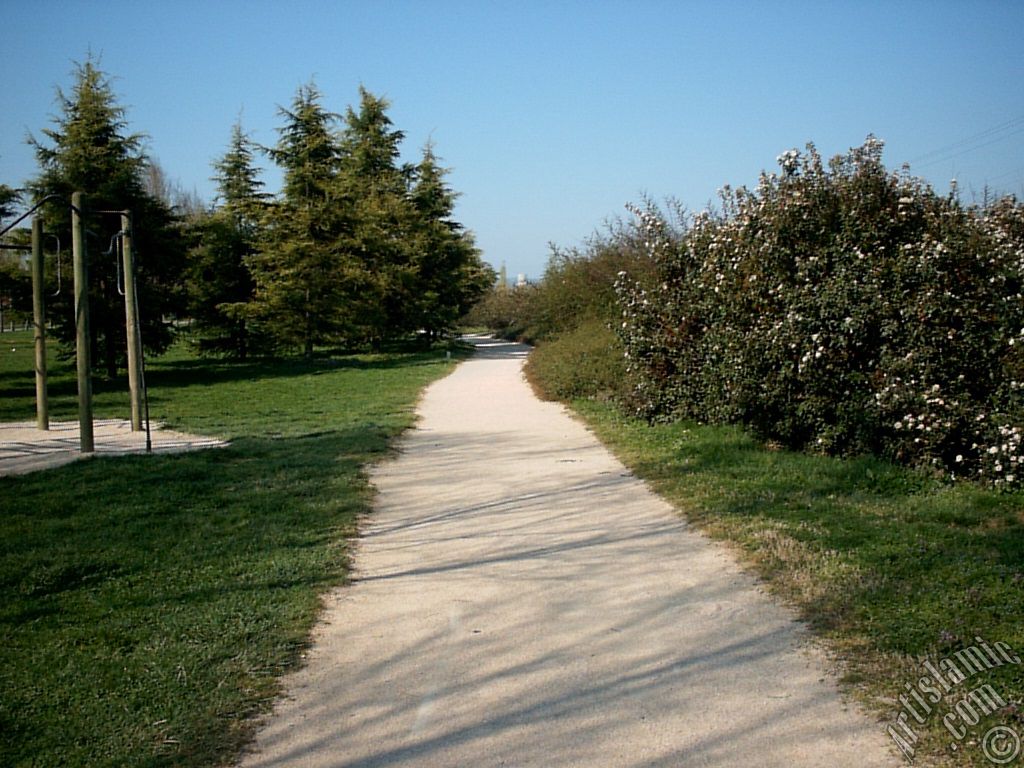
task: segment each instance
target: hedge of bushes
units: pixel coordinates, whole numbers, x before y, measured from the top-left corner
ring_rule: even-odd
[[[622,343],[606,321],[596,318],[591,318],[580,323],[577,327],[539,345],[529,356],[525,369],[526,376],[538,394],[546,399],[564,402],[584,398],[615,402],[625,402],[629,393]]]
[[[643,233],[634,222],[612,222],[605,233],[593,236],[583,248],[563,249],[553,246],[543,278],[538,282],[515,287],[499,286],[472,309],[463,322],[470,326],[485,326],[504,338],[534,343],[548,342],[575,331],[583,324],[598,320],[610,325],[619,312],[615,285],[618,273],[626,270],[636,278],[649,274],[653,266],[643,244]]]
[[[870,136],[864,145],[825,164],[813,146],[779,156],[780,172],[762,175],[756,189],[723,189],[720,210],[670,217],[649,203],[634,210],[649,259],[638,275],[621,269],[616,282],[619,313],[615,323],[628,363],[629,407],[648,418],[743,423],[762,438],[790,447],[834,454],[876,453],[903,463],[933,467],[955,478],[970,477],[1015,487],[1024,482],[1024,206],[1011,197],[977,207],[961,205],[955,193],[943,197],[907,170],[888,172],[882,162],[882,143]]]

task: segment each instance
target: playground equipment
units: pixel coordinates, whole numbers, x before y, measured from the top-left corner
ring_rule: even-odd
[[[49,427],[47,381],[47,365],[45,339],[44,261],[43,256],[43,230],[41,217],[35,216],[32,221],[32,256],[31,260],[33,309],[33,327],[35,358],[35,373],[37,416],[37,428],[46,431]]]
[[[74,308],[76,328],[76,370],[77,374],[80,452],[87,455],[94,452],[88,289],[88,263],[85,226],[86,200],[83,192],[75,192],[67,204],[71,214],[74,287]],[[119,216],[120,230],[112,237],[112,246],[107,255],[112,254],[117,261],[118,274],[123,276],[123,285],[119,284],[118,291],[125,299],[127,349],[132,431],[146,431],[146,452],[152,451],[147,395],[144,377],[144,363],[134,265],[132,219],[131,211],[93,211],[94,214],[111,214]],[[37,416],[37,428],[44,431],[49,429],[47,383],[43,239],[42,219],[36,213],[45,203],[63,198],[50,194],[0,232],[0,237],[32,215],[31,263]],[[58,286],[60,282],[60,265],[58,260]]]

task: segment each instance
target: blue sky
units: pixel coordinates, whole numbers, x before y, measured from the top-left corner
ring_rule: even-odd
[[[184,187],[212,200],[211,162],[223,153],[236,119],[262,145],[276,142],[280,106],[289,104],[299,86],[315,79],[327,108],[340,113],[357,100],[359,84],[390,100],[392,121],[405,133],[404,158],[415,161],[428,139],[451,171],[449,182],[461,194],[456,217],[472,230],[489,263],[539,278],[548,258],[548,243],[576,246],[642,196],[677,199],[694,211],[703,208],[723,185],[752,185],[782,151],[813,141],[825,156],[847,151],[871,133],[886,141],[885,163],[894,170],[904,162],[944,193],[955,176],[967,201],[986,187],[1024,197],[1024,1],[900,2],[659,2],[655,0],[468,2],[433,0],[387,2],[157,1],[1,0],[0,181],[18,187],[38,171],[25,135],[40,136],[56,112],[55,87],[71,88],[74,63],[93,53],[110,76],[133,131],[147,134],[147,151]],[[280,175],[269,168],[264,180],[276,192]]]

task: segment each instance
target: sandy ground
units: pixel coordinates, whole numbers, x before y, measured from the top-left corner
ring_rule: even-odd
[[[49,431],[38,430],[34,422],[0,423],[0,476],[22,474],[63,465],[84,457],[79,451],[79,422],[51,422]],[[94,456],[112,456],[146,452],[146,432],[132,432],[128,420],[94,420]],[[153,453],[179,452],[226,445],[225,441],[161,429],[155,424],[151,433]]]
[[[538,401],[520,375],[524,347],[477,340],[478,354],[427,390],[419,409],[421,421],[405,438],[398,457],[377,468],[372,479],[379,491],[376,513],[366,520],[355,556],[354,584],[332,592],[305,666],[286,679],[287,693],[263,726],[244,766],[415,766],[419,768],[479,766],[607,767],[700,766],[900,766],[881,725],[843,702],[805,633],[722,548],[692,530],[559,406]]]

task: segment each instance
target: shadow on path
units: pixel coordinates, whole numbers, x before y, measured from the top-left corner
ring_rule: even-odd
[[[384,768],[539,767],[633,768],[715,766],[874,768],[900,764],[886,748],[884,729],[845,708],[790,614],[771,603],[724,551],[693,531],[560,406],[537,400],[520,372],[529,346],[480,337],[465,337],[477,348],[474,357],[427,390],[419,406],[420,423],[403,439],[398,457],[375,468],[370,478],[379,491],[375,513],[366,520],[356,548],[352,586],[334,592],[305,667],[289,680],[289,690],[243,765]]]

